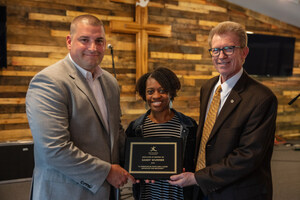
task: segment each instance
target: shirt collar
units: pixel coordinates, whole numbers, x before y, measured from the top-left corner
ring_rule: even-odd
[[[94,77],[93,77],[91,72],[88,71],[81,67],[76,63],[75,62],[71,57],[70,53],[68,54],[71,61],[75,66],[87,80],[94,80],[100,77],[103,73],[103,71],[101,67],[100,66],[96,67],[94,73]]]
[[[241,68],[240,71],[233,76],[232,77],[221,84],[221,75],[219,76],[219,80],[217,84],[216,85],[215,90],[220,84],[222,88],[222,93],[225,94],[231,91],[232,89],[240,78],[242,76],[243,72],[243,68]]]

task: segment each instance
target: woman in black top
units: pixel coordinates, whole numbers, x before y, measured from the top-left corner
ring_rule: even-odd
[[[183,139],[183,149],[184,153],[183,160],[183,166],[185,170],[194,172],[194,162],[193,160],[194,156],[197,125],[193,119],[179,112],[172,108],[172,102],[177,95],[177,93],[181,86],[180,82],[176,75],[171,70],[161,67],[155,70],[151,73],[144,74],[138,81],[136,86],[136,90],[150,108],[148,111],[137,119],[131,122],[126,131],[127,137],[177,137]],[[138,183],[133,185],[133,192],[135,199],[139,200],[172,199],[176,200],[191,199],[192,197],[193,188],[191,187],[182,188],[177,186],[170,185],[166,180],[157,180],[153,183],[147,183],[142,180]]]

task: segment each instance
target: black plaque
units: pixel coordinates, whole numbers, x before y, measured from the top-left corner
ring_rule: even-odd
[[[133,176],[137,179],[169,179],[170,175],[178,174],[182,172],[182,138],[143,138],[135,137],[133,138],[127,138],[126,146],[125,169]]]

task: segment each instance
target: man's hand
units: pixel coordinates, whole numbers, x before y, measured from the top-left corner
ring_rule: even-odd
[[[116,188],[120,188],[121,187],[125,184],[127,183],[128,179],[133,183],[135,183],[135,181],[134,177],[130,175],[127,171],[118,165],[116,164],[112,164],[111,167],[110,171],[106,179],[110,184]]]
[[[176,185],[182,187],[188,186],[195,185],[197,184],[194,174],[195,173],[189,172],[186,172],[176,175],[171,176],[169,181],[168,182],[172,185]]]

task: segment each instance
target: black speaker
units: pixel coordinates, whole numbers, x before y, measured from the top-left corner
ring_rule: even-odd
[[[10,180],[27,178],[31,178],[33,173],[34,163],[33,145],[32,141],[27,143],[0,143],[0,157],[1,161],[0,170],[0,181],[6,181]]]

